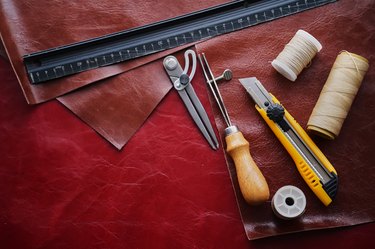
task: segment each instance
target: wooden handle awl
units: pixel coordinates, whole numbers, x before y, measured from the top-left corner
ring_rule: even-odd
[[[268,200],[270,195],[268,185],[263,175],[254,161],[250,154],[248,141],[244,138],[241,132],[237,131],[237,132],[230,134],[226,136],[227,151],[233,160],[235,164],[239,185],[243,196],[247,203],[251,205],[255,205],[260,204]]]

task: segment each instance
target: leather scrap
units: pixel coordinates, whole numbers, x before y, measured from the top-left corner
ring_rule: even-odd
[[[17,1],[10,0],[0,0],[0,35],[26,99],[29,104],[40,103],[57,97],[86,85],[121,73],[135,67],[132,62],[122,63],[85,72],[75,75],[54,80],[45,84],[31,85],[27,77],[22,60],[23,55],[51,48],[85,40],[166,19],[212,6],[225,1],[214,0],[197,2],[193,5],[187,1],[176,4],[169,0],[163,0],[156,3],[152,1],[148,2],[113,0],[115,1],[105,1],[89,0],[82,3],[78,3],[66,0],[59,0],[58,3],[45,0]],[[150,55],[154,59],[159,58],[158,55]]]
[[[122,63],[89,71],[37,85],[31,85],[27,78],[22,60],[22,55],[45,49],[88,39],[166,19],[219,4],[224,1],[213,0],[201,2],[191,5],[189,1],[180,1],[178,5],[173,2],[166,0],[155,2],[121,1],[104,1],[89,0],[82,4],[77,4],[70,1],[59,1],[59,4],[51,4],[49,0],[23,2],[8,0],[2,0],[0,4],[0,33],[26,99],[31,104],[40,103],[57,97],[60,102],[117,148],[122,148],[130,138],[140,127],[170,88],[169,79],[165,82],[157,82],[162,76],[154,74],[164,74],[163,69],[144,71],[136,80],[132,73],[123,75],[121,74],[190,46],[186,45]],[[36,15],[43,16],[43,19],[34,18]],[[83,22],[80,20],[93,20]],[[94,86],[83,87],[90,84]]]
[[[142,125],[157,105],[173,86],[165,72],[162,64],[163,58],[138,68],[121,74],[115,77],[91,85],[79,90],[58,98],[59,101],[95,130],[118,149],[121,149]]]
[[[375,221],[375,197],[371,183],[375,177],[373,149],[375,145],[375,129],[374,116],[375,108],[374,101],[375,87],[372,83],[375,77],[375,71],[371,69],[371,63],[375,58],[375,18],[373,14],[375,7],[374,1],[340,1],[325,6],[221,37],[197,44],[197,52],[205,54],[216,76],[228,67],[233,71],[234,79],[230,82],[220,84],[221,93],[233,123],[237,125],[249,142],[252,155],[268,182],[272,197],[281,186],[294,185],[303,190],[307,199],[306,213],[299,219],[291,221],[284,221],[275,217],[271,209],[270,201],[258,207],[250,207],[244,201],[239,190],[233,163],[230,158],[226,158],[242,219],[248,238],[253,239],[301,231],[352,225]],[[335,59],[340,50],[354,51],[370,60],[370,67],[342,129],[340,136],[334,142],[315,137],[311,137],[337,170],[339,179],[339,190],[336,198],[330,206],[326,207],[317,199],[299,174],[292,159],[255,109],[254,103],[238,80],[240,78],[257,77],[269,92],[275,95],[303,128],[306,124]],[[304,69],[296,82],[290,82],[272,68],[271,63],[299,28],[310,33],[322,43],[323,49],[314,59],[310,67]],[[226,126],[213,100],[212,102],[217,126],[221,134]]]

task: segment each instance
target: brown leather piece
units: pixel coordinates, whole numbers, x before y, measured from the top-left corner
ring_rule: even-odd
[[[172,52],[188,47],[184,46],[170,50],[158,53],[157,56],[162,58],[143,66],[136,70],[132,70],[104,80],[57,98],[58,102],[59,101],[113,145],[120,150],[141,126],[162,99],[172,87],[172,85],[164,70],[162,63],[163,58]],[[149,56],[129,62],[133,65],[140,66],[147,61],[155,58],[155,56]]]
[[[189,1],[176,3],[169,0],[155,1],[124,1],[120,0],[106,1],[89,0],[82,3],[78,3],[66,0],[55,2],[44,0],[16,1],[10,0],[1,0],[0,5],[0,34],[16,75],[28,103],[33,104],[49,100],[96,81],[113,76],[145,63],[142,58],[137,62],[129,62],[92,70],[75,75],[59,79],[43,84],[31,85],[27,77],[22,60],[23,55],[42,50],[81,41],[92,38],[166,19],[212,6],[226,1],[213,0],[196,2],[193,6]],[[150,55],[148,61],[157,59],[160,55]]]
[[[157,105],[172,87],[170,80],[164,70],[162,63],[163,58],[133,70],[91,85],[79,90],[58,98],[58,100],[94,129],[118,149],[122,148],[130,138],[141,126]]]
[[[189,1],[183,1],[176,4],[172,1],[165,0],[156,2],[152,1],[135,2],[111,1],[98,2],[94,0],[86,1],[83,6],[67,1],[61,1],[57,4],[52,4],[48,1],[17,2],[9,0],[0,1],[0,20],[4,20],[0,25],[0,33],[27,101],[32,104],[42,102],[60,96],[58,100],[111,143],[118,149],[122,148],[134,133],[142,124],[171,87],[170,81],[158,82],[160,72],[164,76],[163,68],[146,71],[135,80],[130,74],[120,75],[123,73],[182,49],[188,45],[165,51],[122,63],[89,71],[37,85],[31,85],[28,80],[22,62],[22,55],[41,50],[87,39],[166,19],[219,4],[226,1],[214,0],[201,2],[191,5]],[[143,89],[139,89],[141,79],[143,79],[142,86],[155,91],[146,91],[144,96],[140,96]],[[80,88],[94,82],[98,82],[91,87]],[[45,17],[41,19],[35,18],[35,13]],[[111,104],[105,108],[105,103]],[[82,22],[81,20],[95,20]],[[74,90],[72,94],[66,94]]]
[[[205,53],[215,75],[219,75],[224,69],[229,68],[233,71],[234,79],[230,82],[220,84],[221,93],[233,123],[238,126],[250,143],[251,154],[268,181],[272,197],[279,188],[285,185],[295,185],[305,193],[307,200],[306,212],[298,220],[284,221],[274,217],[269,201],[260,206],[251,207],[246,204],[240,194],[233,163],[227,156],[227,162],[245,229],[249,240],[275,235],[300,231],[351,225],[374,221],[375,217],[375,197],[372,184],[375,175],[373,149],[375,145],[374,101],[375,87],[372,83],[375,79],[375,72],[372,68],[375,57],[375,18],[373,14],[375,7],[374,1],[361,1],[340,1],[312,10],[207,41],[197,45],[197,51]],[[305,128],[309,117],[336,57],[341,50],[352,51],[367,58],[370,62],[370,68],[364,80],[338,138],[334,142],[315,137],[311,137],[337,170],[339,179],[339,190],[336,198],[330,206],[326,207],[317,199],[299,174],[292,159],[255,109],[253,101],[240,84],[238,78],[257,77],[269,92],[275,95],[296,120]],[[315,58],[309,68],[304,69],[295,82],[291,82],[276,72],[270,63],[281,51],[299,28],[310,33],[322,43],[323,49]],[[218,128],[222,135],[225,124],[215,103],[211,100]]]

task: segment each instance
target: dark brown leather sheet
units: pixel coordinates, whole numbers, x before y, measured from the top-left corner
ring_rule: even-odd
[[[215,0],[198,2],[193,5],[188,1],[182,1],[177,4],[173,1],[165,0],[154,3],[154,1],[143,2],[135,1],[99,1],[91,0],[78,4],[67,1],[61,1],[54,3],[45,0],[23,2],[7,0],[2,0],[0,6],[0,33],[15,72],[27,101],[31,104],[38,103],[60,96],[58,100],[117,148],[121,149],[135,132],[142,124],[171,87],[169,82],[158,82],[160,76],[154,74],[163,74],[163,68],[143,72],[143,76],[149,75],[141,82],[128,74],[124,75],[118,75],[182,49],[187,46],[177,48],[118,64],[89,71],[37,85],[30,85],[22,61],[22,55],[45,49],[79,41],[166,19],[219,4],[226,1]],[[98,82],[94,86],[76,90],[94,82]],[[142,92],[141,86],[147,90],[147,94],[140,96]],[[66,94],[74,90],[73,94]]]
[[[231,82],[219,84],[221,92],[233,123],[237,125],[249,142],[252,155],[268,181],[272,197],[279,188],[285,185],[295,185],[305,193],[307,200],[306,213],[299,219],[285,222],[275,217],[271,209],[270,201],[261,206],[251,207],[246,204],[240,194],[233,163],[229,157],[227,162],[248,239],[255,239],[273,235],[316,229],[351,225],[373,221],[375,217],[375,197],[373,189],[374,170],[375,126],[374,119],[375,73],[373,66],[375,55],[375,30],[374,1],[339,1],[320,8],[214,39],[197,45],[197,51],[205,53],[215,75],[219,75],[224,69],[229,68],[233,71],[234,78]],[[340,136],[334,142],[315,137],[311,137],[337,170],[339,179],[339,190],[336,198],[330,206],[326,207],[319,201],[305,183],[299,174],[292,159],[255,109],[254,103],[238,80],[239,78],[256,77],[261,81],[267,90],[274,94],[304,129],[310,115],[337,55],[343,49],[366,57],[370,62],[370,67],[342,129]],[[311,66],[303,70],[295,82],[291,82],[276,72],[270,63],[290,40],[298,29],[302,29],[310,33],[322,43],[323,48],[313,61]],[[214,102],[212,103],[214,110],[216,123],[221,134],[226,126]]]
[[[156,106],[172,87],[170,80],[164,72],[161,59],[156,63],[151,63],[109,79],[96,83],[74,92],[59,98],[58,100],[71,110],[85,122],[95,129],[100,134],[118,149],[121,149],[130,138],[144,122]]]
[[[145,57],[131,62],[134,65],[144,63],[157,57],[161,57],[158,63],[151,63],[145,64],[137,70],[131,70],[110,78],[102,80],[91,85],[57,98],[60,102],[64,105],[109,142],[118,149],[121,149],[141,126],[166,94],[172,88],[172,84],[164,71],[162,64],[163,57],[167,56],[171,52],[188,47],[184,46],[168,51],[161,52],[154,56]]]
[[[121,0],[107,1],[90,0],[82,2],[74,2],[67,0],[56,1],[40,0],[21,1],[4,0],[0,2],[0,32],[4,45],[27,101],[32,104],[49,100],[96,81],[101,80],[128,70],[146,62],[133,62],[123,63],[84,72],[80,74],[54,80],[45,84],[31,85],[27,77],[22,60],[23,55],[42,50],[85,40],[166,19],[212,6],[226,1],[215,0],[201,1],[192,4],[188,1],[176,3],[170,0],[154,1],[125,1]],[[151,55],[151,58],[156,59],[159,55]]]

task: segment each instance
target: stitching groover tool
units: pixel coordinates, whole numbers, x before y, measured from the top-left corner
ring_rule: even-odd
[[[338,180],[337,173],[331,164],[328,160],[303,129],[289,113],[280,103],[275,96],[271,95],[255,77],[250,78],[240,79],[241,83],[250,95],[256,104],[255,106],[257,110],[263,118],[293,159],[299,172],[307,184],[324,205],[328,206],[336,196],[338,188]]]
[[[262,173],[251,156],[249,149],[249,144],[240,131],[237,126],[233,125],[231,121],[216,82],[217,81],[212,72],[204,53],[202,55],[198,55],[206,81],[227,125],[225,132],[225,139],[227,147],[226,150],[233,160],[235,165],[239,186],[242,194],[246,202],[251,205],[261,204],[269,199],[269,187]]]
[[[192,50],[188,50],[184,52],[185,64],[184,71],[175,56],[168,56],[164,59],[163,63],[164,67],[170,78],[172,82],[174,87],[183,101],[188,111],[192,117],[194,121],[210,145],[213,149],[217,150],[219,146],[218,141],[212,127],[206,112],[197,96],[191,83],[196,71],[196,53]],[[192,58],[192,64],[191,68],[190,75],[187,74],[190,66],[189,54]]]

